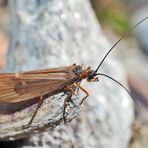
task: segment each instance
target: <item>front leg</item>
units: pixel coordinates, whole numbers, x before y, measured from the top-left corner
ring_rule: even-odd
[[[82,105],[83,101],[89,96],[89,93],[82,87],[81,87],[79,82],[76,82],[77,87],[83,91],[86,95],[82,100],[79,105]]]

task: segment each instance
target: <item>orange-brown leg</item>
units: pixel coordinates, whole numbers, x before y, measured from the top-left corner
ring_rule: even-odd
[[[43,102],[43,97],[41,95],[39,103],[38,102],[37,107],[33,115],[30,120],[27,124],[22,127],[27,128],[29,128],[31,125],[37,113]]]
[[[81,106],[83,102],[89,95],[89,93],[82,87],[80,85],[77,81],[76,84],[78,87],[78,88],[82,90],[86,95],[82,100],[80,103]]]
[[[77,87],[78,85],[77,89],[77,93],[79,96],[79,91],[80,87],[79,87],[81,83],[81,81],[77,82]]]

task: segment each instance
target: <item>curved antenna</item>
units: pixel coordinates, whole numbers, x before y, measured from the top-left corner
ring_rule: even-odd
[[[129,35],[130,32],[140,24],[147,19],[148,19],[148,17],[145,17],[145,18],[141,20],[141,21],[136,24],[125,33],[124,34],[111,48],[106,54],[100,63],[95,71],[95,73],[96,73],[104,61],[108,55],[120,41]]]
[[[140,108],[136,100],[132,95],[130,92],[125,86],[115,79],[111,77],[110,76],[103,73],[96,73],[96,75],[99,75],[104,76],[112,80],[122,87],[130,96],[132,98],[136,104],[136,105],[140,110]]]

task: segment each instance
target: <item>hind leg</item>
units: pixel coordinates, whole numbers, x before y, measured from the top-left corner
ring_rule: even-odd
[[[37,107],[35,111],[30,120],[27,124],[22,127],[27,128],[29,128],[31,125],[37,113],[43,102],[43,97],[41,95],[39,103],[38,102]]]

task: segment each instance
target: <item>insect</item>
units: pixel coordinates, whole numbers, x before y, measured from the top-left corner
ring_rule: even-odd
[[[72,102],[72,94],[73,96],[75,90],[78,89],[85,93],[85,96],[80,103],[80,105],[82,104],[85,99],[89,96],[89,93],[80,85],[82,80],[86,79],[89,82],[97,82],[98,80],[98,76],[104,76],[116,82],[117,83],[126,90],[128,94],[132,97],[132,96],[126,87],[124,86],[119,82],[113,78],[103,73],[99,73],[98,71],[100,67],[108,55],[120,41],[128,35],[128,33],[145,20],[148,19],[148,17],[146,17],[134,26],[115,43],[112,47],[106,54],[98,66],[94,71],[90,67],[86,68],[86,69],[79,65],[74,64],[70,66],[65,67],[53,68],[49,69],[32,71],[28,72],[16,73],[1,73],[0,76],[0,114],[11,114],[24,109],[34,104],[37,104],[37,107],[35,111],[27,125],[24,127],[29,127],[32,123],[36,115],[38,110],[42,104],[44,99],[45,99],[51,96],[62,92],[67,95],[64,102],[63,117],[64,122],[66,122],[66,118],[65,111],[68,104],[68,102]]]

